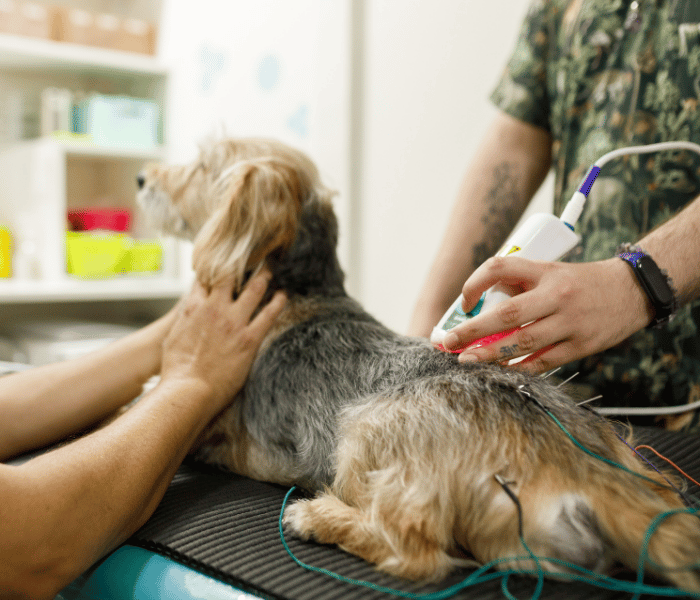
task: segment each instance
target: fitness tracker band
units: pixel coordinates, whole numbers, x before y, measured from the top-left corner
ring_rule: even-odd
[[[668,322],[677,310],[677,302],[675,292],[671,281],[667,274],[658,267],[652,258],[644,253],[639,247],[624,247],[617,256],[629,264],[652,305],[655,315],[649,327],[659,327]]]

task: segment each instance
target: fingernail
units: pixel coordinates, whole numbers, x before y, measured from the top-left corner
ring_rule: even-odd
[[[446,349],[451,349],[458,344],[459,340],[457,334],[453,333],[448,333],[445,338],[443,344]]]
[[[478,357],[476,355],[472,354],[462,354],[458,356],[458,361],[462,363],[467,363],[476,362],[478,361]]]

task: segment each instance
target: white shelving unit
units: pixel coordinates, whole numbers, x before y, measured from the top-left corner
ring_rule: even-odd
[[[101,280],[81,280],[66,274],[65,239],[67,210],[90,206],[120,206],[131,210],[133,216],[132,235],[144,239],[154,238],[156,233],[149,230],[135,203],[136,175],[146,162],[164,160],[167,152],[161,134],[161,145],[151,150],[103,147],[88,143],[50,138],[25,139],[0,144],[0,224],[8,224],[13,233],[15,245],[28,244],[37,257],[10,279],[0,279],[0,317],[53,316],[100,313],[123,313],[117,318],[130,319],[128,306],[131,302],[142,320],[159,315],[186,290],[191,280],[186,243],[163,239],[164,259],[162,271],[152,275],[124,276]],[[159,105],[163,122],[168,73],[156,57],[19,36],[0,34],[0,93],[9,89],[21,94],[26,112],[37,111],[41,90],[48,86],[63,87],[76,91],[120,94],[153,100]]]
[[[135,53],[111,50],[63,42],[0,33],[0,67],[15,69],[37,69],[72,70],[90,73],[97,69],[104,72],[119,73],[127,73],[133,76],[152,77],[167,77],[167,71],[154,57]]]
[[[145,277],[126,277],[117,279],[88,281],[73,281],[59,282],[37,281],[9,281],[0,286],[0,303],[37,303],[111,301],[161,299],[170,299],[180,296],[186,283],[178,279],[159,278],[147,281],[147,290],[144,291]]]

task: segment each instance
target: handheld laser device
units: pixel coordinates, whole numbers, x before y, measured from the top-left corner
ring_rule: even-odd
[[[592,186],[603,166],[610,161],[621,156],[631,154],[644,154],[667,150],[690,150],[700,154],[700,145],[692,142],[678,141],[620,148],[604,155],[591,166],[579,188],[568,202],[560,218],[547,213],[538,213],[531,216],[514,232],[496,256],[518,256],[530,259],[552,261],[557,261],[577,245],[579,238],[574,232],[574,227],[581,213]],[[459,296],[433,329],[430,340],[438,348],[447,351],[443,344],[447,332],[469,319],[492,308],[510,297],[509,292],[497,283],[484,293],[474,308],[466,313],[462,306],[462,295]],[[516,331],[518,327],[473,341],[468,347],[477,348],[497,341]],[[456,353],[462,352],[466,347],[448,351]]]

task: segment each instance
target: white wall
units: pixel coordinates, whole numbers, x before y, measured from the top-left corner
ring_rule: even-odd
[[[530,0],[367,0],[365,18],[362,123],[363,131],[360,202],[359,294],[366,307],[384,323],[405,332],[417,295],[437,250],[460,180],[483,132],[495,113],[488,99],[513,47]]]
[[[335,207],[342,221],[346,221],[349,210],[349,157],[351,96],[351,0],[196,0],[164,0],[158,54],[171,70],[165,119],[169,161],[188,161],[194,157],[200,142],[222,135],[274,137],[303,150],[318,164],[326,183],[340,191]],[[345,236],[341,240],[341,260],[348,263],[349,243]]]
[[[340,257],[348,275],[349,291],[385,324],[404,332],[420,287],[436,251],[464,169],[495,110],[487,98],[511,52],[529,0],[268,0],[197,0],[196,11],[190,0],[165,0],[159,53],[173,70],[166,116],[166,138],[173,160],[187,160],[195,154],[197,142],[224,129],[228,134],[273,136],[306,150],[320,167],[327,182],[341,191],[336,203],[341,229]]]

